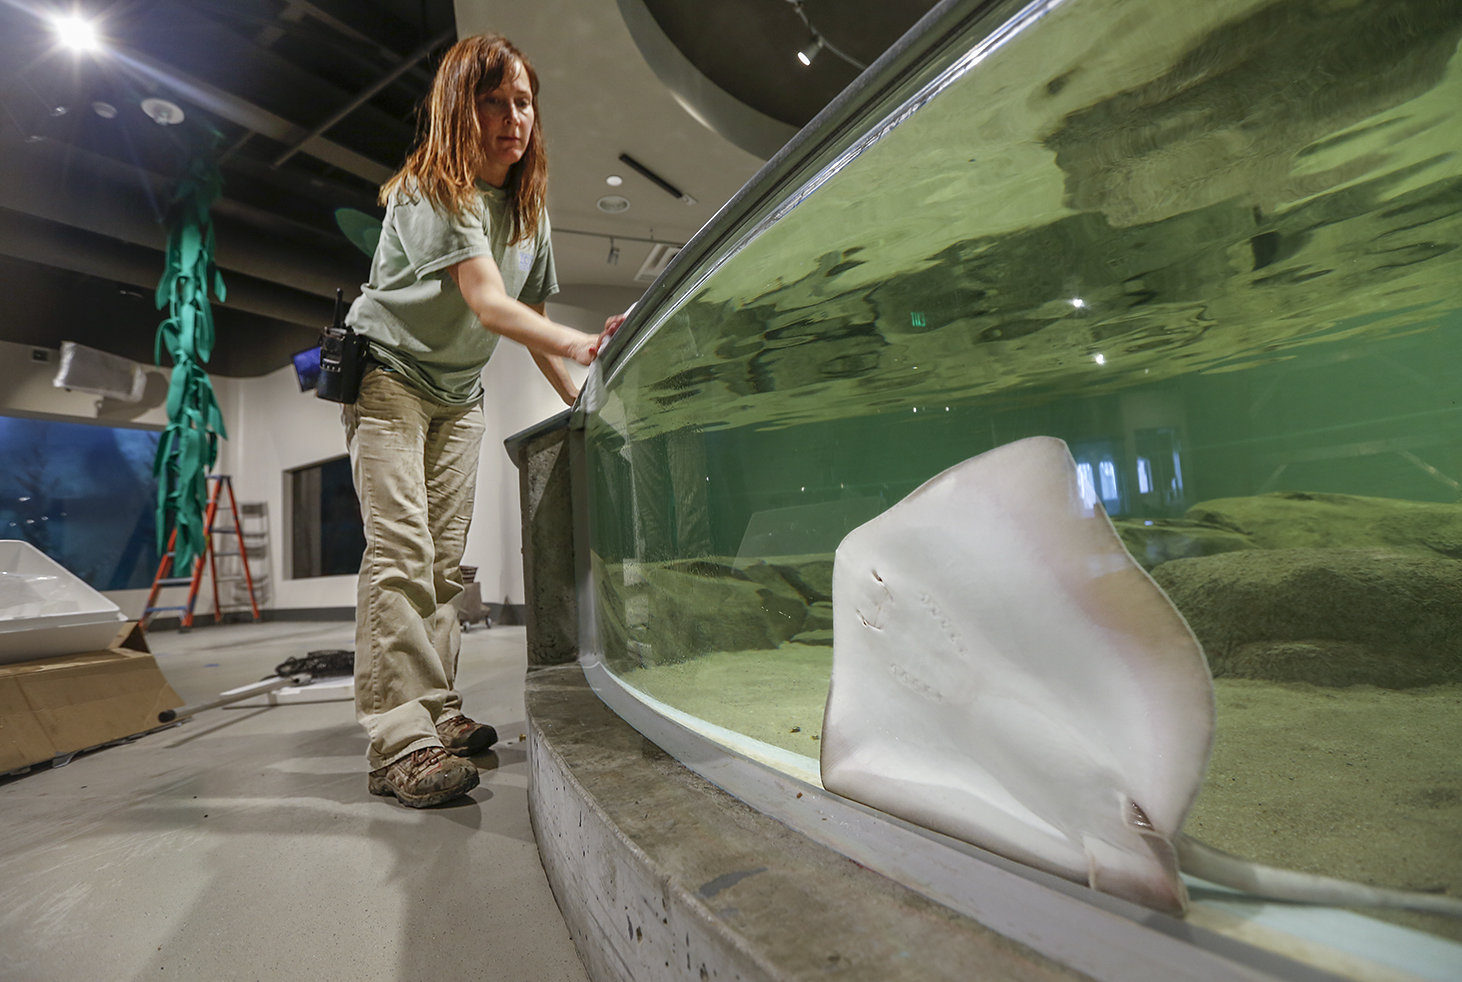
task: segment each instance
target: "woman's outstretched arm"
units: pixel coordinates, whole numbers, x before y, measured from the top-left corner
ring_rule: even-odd
[[[487,329],[522,344],[536,355],[566,356],[583,365],[589,365],[597,351],[599,338],[550,321],[540,313],[507,295],[498,266],[489,256],[478,256],[450,266],[447,270],[470,308]]]

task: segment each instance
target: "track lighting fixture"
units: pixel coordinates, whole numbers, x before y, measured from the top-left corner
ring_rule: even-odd
[[[622,152],[618,159],[675,198],[688,205],[694,205],[698,203],[696,199],[673,185],[628,154]]]
[[[819,35],[814,33],[812,40],[797,53],[798,60],[805,66],[810,66],[825,45],[824,39]]]
[[[803,7],[803,0],[786,0],[811,36],[807,44],[797,52],[796,58],[804,66],[810,66],[815,59],[825,48],[837,57],[860,71],[866,69],[867,65],[843,51],[827,39],[812,23]]]

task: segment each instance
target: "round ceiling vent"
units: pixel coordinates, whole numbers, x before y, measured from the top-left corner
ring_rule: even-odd
[[[630,200],[620,195],[607,195],[597,200],[597,206],[601,211],[611,214],[618,214],[624,212],[630,207]]]
[[[160,98],[149,98],[142,101],[141,107],[145,113],[160,125],[170,125],[183,122],[185,117],[182,109],[174,103]]]

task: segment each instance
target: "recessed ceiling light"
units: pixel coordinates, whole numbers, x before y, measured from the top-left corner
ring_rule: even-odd
[[[149,98],[142,101],[141,107],[146,114],[160,125],[171,125],[183,122],[185,117],[182,109],[174,103],[164,99],[156,98]]]
[[[618,175],[611,175],[606,178],[606,185],[613,187],[617,187],[621,186],[623,182],[623,178]]]
[[[607,195],[597,200],[597,207],[602,211],[609,214],[618,214],[627,210],[631,204],[628,199],[620,195]]]
[[[117,107],[111,104],[103,101],[95,101],[90,105],[96,115],[105,119],[112,119],[116,117],[118,113]]]

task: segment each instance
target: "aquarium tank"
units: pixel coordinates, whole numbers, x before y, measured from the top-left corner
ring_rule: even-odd
[[[916,65],[895,65],[820,118],[727,209],[652,289],[587,395],[583,424],[589,576],[579,604],[591,612],[593,653],[627,692],[736,752],[814,785],[832,658],[832,556],[842,538],[948,467],[1026,436],[1057,436],[1071,448],[1083,496],[1102,505],[1129,552],[1167,593],[1205,648],[1219,706],[1214,753],[1186,830],[1215,846],[1260,862],[1384,886],[1462,895],[1462,64],[1462,5],[1452,0],[1069,0],[1028,5],[980,4]],[[1462,922],[1418,914],[1372,913],[1395,931],[1381,947],[1462,938]]]

